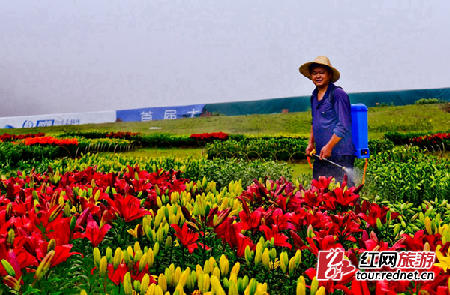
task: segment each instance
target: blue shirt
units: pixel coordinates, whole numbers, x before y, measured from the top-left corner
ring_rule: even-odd
[[[334,133],[335,134],[342,139],[333,147],[331,156],[351,155],[355,155],[355,149],[352,140],[352,128],[351,107],[349,97],[343,89],[337,87],[332,83],[330,83],[326,92],[321,101],[317,100],[318,89],[314,89],[311,107],[312,113],[312,118],[313,133],[316,145],[316,153],[319,154],[321,150],[329,141]],[[329,92],[336,88],[334,95],[334,104],[329,100]]]

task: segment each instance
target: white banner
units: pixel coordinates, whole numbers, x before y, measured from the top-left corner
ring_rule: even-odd
[[[5,117],[0,117],[0,128],[24,128],[43,127],[63,125],[77,125],[93,123],[99,123],[116,122],[116,111],[99,111],[101,112],[77,113],[55,114],[45,115],[27,116]]]

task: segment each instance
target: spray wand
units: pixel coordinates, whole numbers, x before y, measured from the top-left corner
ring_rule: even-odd
[[[340,165],[325,158],[322,158],[322,160],[324,160],[331,164],[336,166],[342,169],[346,172],[348,172],[346,167],[344,167]],[[312,170],[313,166],[310,161],[310,156],[315,156],[320,159],[320,155],[319,157],[316,153],[315,155],[316,150],[314,149],[307,157],[308,162]],[[365,161],[364,172],[363,174],[362,185],[364,185],[366,172],[368,161],[366,157]]]

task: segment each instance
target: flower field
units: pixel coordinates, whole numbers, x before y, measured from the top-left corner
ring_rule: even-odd
[[[440,179],[448,179],[448,160],[429,158],[416,147],[410,147],[407,152],[380,152],[375,158],[376,165],[368,173],[369,196],[361,197],[365,187],[346,187],[346,183],[336,184],[330,177],[306,183],[290,179],[289,170],[282,164],[267,162],[242,162],[224,159],[133,159],[120,154],[101,155],[89,153],[73,159],[42,155],[34,160],[19,157],[14,164],[2,165],[0,205],[0,294],[247,294],[449,294],[450,276],[450,205],[447,200],[449,189],[447,181],[441,183],[438,179],[422,183],[419,175],[407,173],[414,161],[422,164],[421,169]],[[428,251],[436,254],[435,264],[424,270],[434,273],[433,281],[358,281],[354,270],[335,281],[318,281],[317,265],[319,250],[343,249],[346,260],[357,266],[364,252],[395,251]],[[0,156],[6,159],[11,151],[5,148],[13,145],[22,149],[70,147],[74,148],[83,141],[119,141],[125,144],[136,134],[117,134],[107,133],[106,139],[59,138],[43,139],[46,135],[5,140],[0,145]],[[414,184],[415,195],[396,187],[402,178]],[[389,188],[402,194],[398,200],[386,191],[376,191],[388,181],[393,183]],[[404,174],[398,180],[388,180],[388,171],[394,169],[395,163]],[[203,140],[209,136],[193,136]],[[375,142],[382,148],[386,143]]]

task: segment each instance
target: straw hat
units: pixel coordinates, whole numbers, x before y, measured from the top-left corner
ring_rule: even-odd
[[[331,80],[332,84],[333,83],[340,79],[340,74],[338,70],[332,66],[329,59],[325,56],[319,56],[312,62],[308,62],[302,65],[299,69],[300,73],[304,75],[306,77],[310,79],[311,79],[310,68],[311,64],[316,64],[323,65],[328,67],[332,70],[333,74]]]

